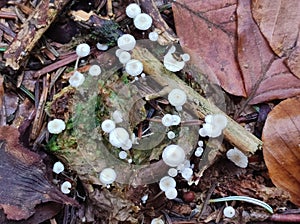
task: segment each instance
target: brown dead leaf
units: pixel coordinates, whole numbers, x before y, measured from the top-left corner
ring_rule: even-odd
[[[53,202],[64,204],[76,204],[76,201],[64,195],[46,179],[45,169],[40,156],[25,148],[18,142],[19,136],[17,129],[8,126],[4,126],[0,128],[0,159],[1,157],[0,165],[0,206],[4,211],[8,219],[15,220],[27,219],[35,213],[36,206],[42,203]]]
[[[276,0],[272,1],[266,0],[253,0],[252,3],[252,12],[256,22],[259,26],[261,31],[268,41],[271,47],[276,54],[281,57],[288,54],[289,51],[294,47],[297,40],[299,34],[300,24],[300,1],[296,0]]]
[[[300,99],[298,96],[297,98],[293,98],[283,101],[272,110],[269,114],[264,127],[262,137],[264,145],[263,146],[264,159],[268,168],[272,181],[276,186],[290,192],[292,202],[299,206],[300,204],[300,109]]]
[[[207,75],[211,82],[215,83],[223,87],[228,92],[235,95],[246,96],[242,79],[236,59],[236,13],[236,0],[221,0],[207,1],[199,0],[195,1],[185,0],[179,0],[173,3],[173,9],[176,28],[183,49],[191,55],[191,60],[194,65],[198,66],[203,74]]]
[[[260,32],[259,28],[253,19],[251,13],[250,0],[243,0],[239,2],[237,10],[238,18],[238,59],[243,76],[246,91],[248,96],[251,97],[250,103],[255,104],[276,99],[281,99],[294,96],[300,93],[300,79],[296,78],[289,70],[284,63],[285,58],[277,58],[276,56],[270,48],[267,42]]]

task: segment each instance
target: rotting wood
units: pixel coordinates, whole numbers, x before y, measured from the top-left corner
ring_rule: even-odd
[[[6,66],[10,66],[13,70],[18,70],[25,65],[24,64],[29,55],[29,54],[44,33],[49,27],[55,19],[59,13],[70,0],[55,0],[54,3],[50,3],[50,0],[45,0],[41,1],[32,14],[23,25],[23,26],[10,46],[4,53],[4,57],[6,60]]]
[[[214,104],[203,97],[195,91],[173,73],[166,70],[162,63],[150,53],[147,49],[138,46],[133,50],[132,57],[139,60],[144,64],[144,72],[148,74],[159,84],[164,87],[160,95],[155,96],[165,95],[175,88],[180,88],[187,93],[188,99],[193,110],[198,114],[199,118],[203,119],[206,115],[211,114],[222,114],[226,116],[228,120],[228,124],[224,132],[224,136],[228,141],[241,150],[247,153],[253,153],[257,150],[262,146],[262,141],[257,138],[228,116]]]

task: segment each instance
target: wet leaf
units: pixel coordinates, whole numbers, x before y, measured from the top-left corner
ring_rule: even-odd
[[[300,22],[300,1],[296,0],[276,0],[272,1],[264,0],[253,0],[252,3],[252,10],[253,16],[255,20],[259,26],[261,31],[268,41],[271,47],[276,54],[281,57],[287,54],[294,46],[297,40],[299,34]]]
[[[46,179],[45,168],[39,155],[25,148],[18,142],[19,136],[17,129],[8,126],[0,127],[0,159],[1,157],[0,166],[0,205],[7,217],[7,219],[18,220],[27,219],[35,213],[36,206],[42,203],[53,202],[61,204],[77,204],[74,200],[64,195]]]
[[[235,95],[244,96],[246,95],[244,88],[242,79],[236,59],[236,20],[235,16],[236,6],[236,0],[229,0],[199,1],[180,0],[173,3],[173,9],[176,28],[183,49],[191,55],[192,64],[199,67],[201,72],[206,75],[213,82],[223,87],[228,92]]]
[[[300,204],[300,109],[300,99],[298,96],[297,98],[293,98],[283,101],[270,112],[265,124],[262,137],[264,143],[263,147],[264,159],[268,168],[272,181],[276,186],[290,192],[292,202],[299,206]]]

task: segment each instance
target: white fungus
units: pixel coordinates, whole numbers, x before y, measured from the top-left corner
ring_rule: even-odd
[[[185,92],[180,89],[173,89],[168,95],[168,100],[172,106],[178,107],[176,106],[182,106],[185,102],[186,104],[187,98],[187,96]]]
[[[134,59],[132,59],[128,61],[125,66],[125,69],[128,74],[132,76],[137,76],[143,72],[143,66],[142,62],[139,62],[141,61]]]
[[[177,176],[178,172],[176,168],[170,168],[168,171],[168,175],[171,177],[173,177]]]
[[[103,121],[101,125],[101,128],[104,132],[109,133],[116,128],[115,122],[113,120],[107,119]]]
[[[123,128],[122,127],[118,127],[114,129],[109,133],[109,142],[114,146],[118,148],[119,148],[126,145],[128,143],[129,135],[127,131]]]
[[[159,184],[159,186],[162,191],[165,191],[171,188],[175,188],[176,186],[176,182],[174,178],[169,176],[165,176],[161,178]]]
[[[120,53],[118,57],[120,62],[120,63],[125,64],[131,59],[131,56],[129,52],[125,51],[124,51]]]
[[[223,211],[224,216],[228,218],[230,218],[234,217],[235,213],[235,209],[231,206],[226,206]]]
[[[169,131],[167,134],[167,136],[170,140],[175,138],[176,135],[175,134],[173,131]]]
[[[180,56],[183,61],[186,62],[190,60],[190,55],[186,53],[182,54]]]
[[[246,155],[238,149],[235,146],[234,148],[227,151],[226,155],[228,159],[232,161],[235,165],[242,168],[246,168],[248,164],[248,159]]]
[[[99,43],[97,43],[96,46],[98,50],[102,51],[106,51],[108,49],[108,45]]]
[[[176,198],[178,194],[177,190],[175,189],[177,188],[171,188],[165,191],[165,196],[169,199],[171,200]]]
[[[206,136],[214,138],[220,136],[222,134],[222,130],[219,126],[214,123],[205,123],[202,128],[205,130]],[[199,133],[200,135],[200,132]]]
[[[135,18],[137,15],[141,13],[141,9],[139,5],[135,3],[133,3],[129,4],[126,8],[126,12],[125,10],[127,16],[131,18]]]
[[[172,167],[176,167],[177,166],[185,161],[185,153],[183,149],[180,146],[172,144],[168,146],[163,150],[162,157],[163,161],[168,165]]]
[[[76,53],[78,57],[86,57],[90,52],[90,46],[88,44],[84,43],[80,44],[76,47]]]
[[[148,195],[147,193],[146,195],[144,195],[141,199],[142,203],[145,204],[146,204],[146,200],[147,201],[149,196]]]
[[[119,123],[123,122],[123,118],[122,113],[118,110],[117,110],[113,112],[112,117],[112,119],[116,122],[114,123]]]
[[[110,168],[107,168],[103,169],[100,173],[99,177],[100,181],[104,184],[109,184],[113,183],[116,179],[117,175],[114,169]]]
[[[49,132],[49,133],[54,134],[58,134],[62,132],[64,129],[65,131],[66,126],[64,121],[60,119],[54,119],[48,123],[47,128]]]
[[[159,36],[157,32],[153,31],[154,32],[150,32],[148,35],[149,40],[152,41],[157,41]]]
[[[132,35],[128,34],[126,34],[122,35],[122,36],[118,38],[117,43],[119,48],[123,50],[128,51],[132,50],[135,46],[136,45],[136,41],[134,37]]]
[[[187,167],[188,168],[184,168],[181,172],[181,174],[184,179],[188,181],[189,180],[190,180],[193,174],[193,170],[191,168]]]
[[[197,146],[197,150],[196,148],[194,155],[195,154],[196,157],[201,157],[201,156],[203,153],[203,149],[200,145],[198,148]]]
[[[227,125],[228,122],[226,116],[225,116],[221,114],[216,114],[212,115],[207,115],[205,118],[205,122],[208,123],[213,124],[219,127],[220,129],[224,129]]]
[[[115,52],[116,57],[119,57],[121,53],[125,51],[126,50],[121,49],[117,49]]]
[[[68,181],[66,181],[62,183],[61,188],[60,188],[62,193],[67,194],[69,194],[71,191],[70,190],[72,186],[70,182]]]
[[[167,127],[168,127],[172,125],[173,125],[174,122],[173,117],[171,114],[165,114],[162,119],[162,124]]]
[[[181,120],[180,116],[176,115],[172,115],[173,122],[172,125],[176,125],[175,126],[180,124]]]
[[[164,224],[165,222],[160,218],[155,218],[151,220],[151,224]]]
[[[142,30],[146,30],[150,28],[152,24],[152,20],[151,16],[147,15],[149,14],[143,13],[141,13],[137,15],[134,19],[134,25],[137,29]]]
[[[69,82],[71,86],[76,88],[83,84],[83,83],[85,80],[85,78],[83,74],[77,71],[75,71],[73,75],[69,78]]]
[[[174,57],[170,51],[164,56],[164,58],[163,63],[166,69],[172,72],[177,72],[183,69],[183,68],[185,64],[185,62],[183,61],[177,61]]]
[[[131,139],[126,139],[128,140],[124,143],[126,144],[124,144],[120,147],[124,150],[128,150],[132,148],[132,143]]]
[[[198,141],[198,145],[199,147],[203,147],[204,144],[203,141],[199,140],[201,141]]]
[[[101,70],[100,66],[95,64],[95,65],[90,66],[89,70],[89,74],[92,76],[99,76],[101,74]]]
[[[59,161],[57,162],[55,162],[53,166],[53,172],[57,174],[58,174],[64,171],[64,165]]]
[[[122,159],[126,159],[128,154],[126,154],[128,153],[124,151],[120,151],[119,154],[119,158]]]

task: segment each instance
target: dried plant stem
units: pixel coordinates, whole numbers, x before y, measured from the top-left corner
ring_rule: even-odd
[[[148,74],[160,85],[164,87],[162,91],[159,92],[162,94],[158,94],[147,98],[159,97],[156,95],[165,95],[173,89],[175,88],[179,88],[186,92],[188,97],[189,105],[193,111],[197,114],[199,118],[203,119],[206,115],[211,114],[222,114],[226,116],[228,120],[228,124],[224,132],[225,139],[226,139],[239,149],[245,152],[253,153],[262,146],[262,142],[261,141],[228,116],[215,105],[199,94],[190,87],[173,73],[166,70],[162,63],[155,57],[146,49],[138,46],[133,50],[133,58],[140,60],[144,66],[144,72]]]

